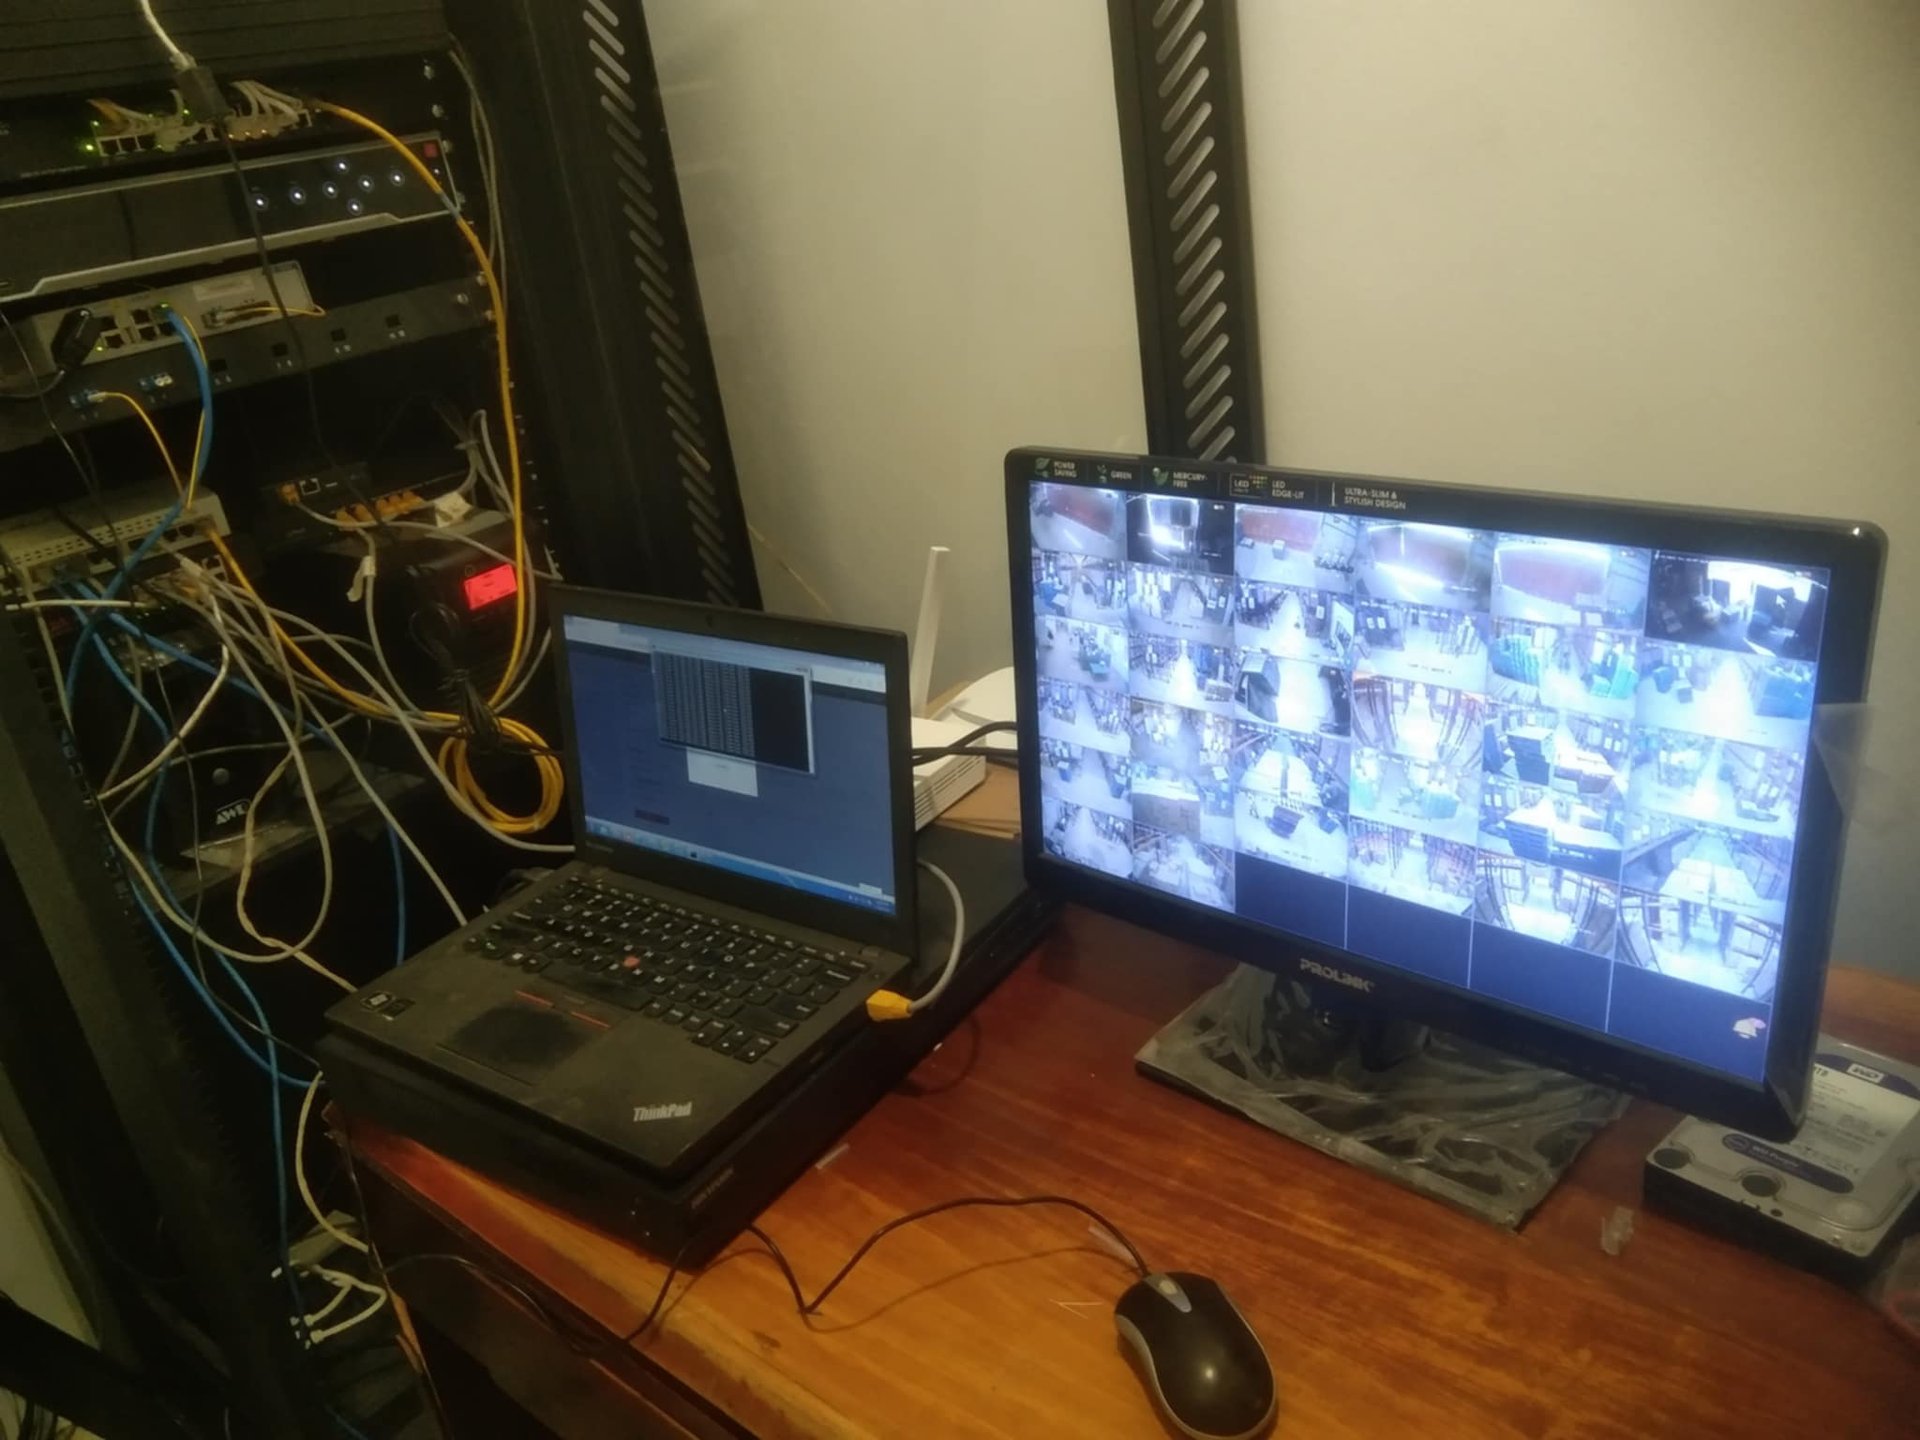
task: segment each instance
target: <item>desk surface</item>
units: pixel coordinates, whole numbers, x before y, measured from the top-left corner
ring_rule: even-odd
[[[1109,1212],[1156,1264],[1219,1277],[1265,1341],[1280,1381],[1279,1435],[1909,1435],[1920,1411],[1920,1356],[1861,1302],[1832,1286],[1643,1212],[1621,1257],[1599,1250],[1600,1222],[1618,1205],[1640,1207],[1639,1161],[1673,1117],[1642,1103],[1596,1140],[1526,1228],[1512,1236],[1137,1077],[1130,1056],[1181,1005],[1225,972],[1220,960],[1076,911],[917,1072],[854,1127],[833,1163],[805,1174],[760,1220],[815,1290],[872,1228],[897,1213],[964,1193],[1067,1192]],[[775,1267],[745,1238],[695,1279],[677,1282],[662,1326],[620,1363],[656,1368],[758,1436],[1161,1436],[1116,1345],[1109,1312],[1130,1277],[1071,1212],[959,1211],[907,1229],[883,1241],[811,1325],[798,1319]],[[615,1338],[635,1325],[663,1275],[660,1264],[405,1140],[359,1125],[355,1149],[391,1189],[576,1321]],[[1920,1059],[1920,988],[1856,969],[1836,969],[1828,992],[1828,1028],[1876,1049]]]

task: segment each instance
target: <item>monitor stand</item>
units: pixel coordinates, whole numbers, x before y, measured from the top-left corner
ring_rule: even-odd
[[[1554,1185],[1591,1135],[1623,1110],[1624,1095],[1444,1033],[1431,1031],[1243,965],[1149,1040],[1135,1057],[1139,1070],[1272,1129],[1506,1228],[1516,1228]]]

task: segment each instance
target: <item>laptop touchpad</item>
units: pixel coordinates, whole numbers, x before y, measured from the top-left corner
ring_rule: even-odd
[[[595,1033],[552,1011],[509,1002],[489,1010],[465,1024],[443,1044],[459,1056],[529,1084],[545,1076],[589,1039],[595,1038]]]

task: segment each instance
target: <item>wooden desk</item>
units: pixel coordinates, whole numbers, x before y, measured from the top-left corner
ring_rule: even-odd
[[[1920,1356],[1860,1301],[1828,1284],[1643,1212],[1624,1254],[1610,1259],[1598,1247],[1600,1224],[1616,1205],[1640,1207],[1640,1160],[1673,1117],[1642,1103],[1595,1141],[1522,1233],[1511,1236],[1136,1076],[1131,1055],[1174,1011],[1225,972],[1218,959],[1078,911],[911,1078],[852,1129],[844,1153],[801,1179],[761,1217],[813,1291],[872,1228],[897,1213],[965,1193],[1069,1192],[1108,1212],[1158,1266],[1210,1273],[1226,1285],[1267,1345],[1280,1386],[1280,1436],[1913,1435],[1920,1426]],[[810,1325],[799,1320],[776,1269],[749,1237],[674,1291],[662,1325],[636,1348],[617,1344],[649,1305],[664,1271],[658,1263],[405,1140],[363,1125],[351,1132],[386,1255],[455,1248],[524,1286],[598,1344],[577,1355],[495,1287],[450,1264],[414,1264],[395,1278],[419,1317],[488,1366],[501,1386],[563,1435],[1158,1437],[1163,1433],[1115,1343],[1110,1306],[1131,1278],[1070,1211],[956,1211],[888,1237]],[[1827,1027],[1873,1048],[1920,1059],[1920,988],[1857,969],[1836,969],[1828,993]]]

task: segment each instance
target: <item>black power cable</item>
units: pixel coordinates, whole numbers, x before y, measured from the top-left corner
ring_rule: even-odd
[[[361,1236],[367,1247],[367,1257],[377,1269],[376,1277],[392,1298],[394,1294],[387,1265],[374,1236],[367,1204],[354,1159],[353,1146],[349,1137],[340,1147],[344,1169],[352,1191]],[[404,1331],[396,1331],[396,1340],[409,1358],[409,1371],[413,1374],[416,1388],[423,1405],[433,1416],[440,1435],[445,1440],[451,1440],[453,1432],[431,1371],[427,1367],[424,1353],[417,1354],[417,1368],[410,1342],[404,1340]]]
[[[1018,1208],[1047,1205],[1077,1210],[1105,1229],[1123,1247],[1142,1279],[1152,1273],[1140,1252],[1119,1228],[1093,1207],[1069,1197],[1046,1194],[1022,1197],[963,1197],[945,1201],[899,1216],[876,1229],[811,1300],[805,1299],[795,1271],[776,1242],[755,1224],[745,1228],[766,1247],[785,1277],[801,1317],[812,1317],[874,1247],[893,1231],[952,1210],[971,1207]]]
[[[688,1245],[684,1244],[671,1262],[661,1282],[651,1306],[639,1322],[621,1337],[620,1344],[622,1348],[629,1346],[652,1325],[661,1313],[673,1281],[679,1273]]]
[[[1008,756],[1010,752],[1000,748],[980,746],[977,742],[989,735],[1017,731],[1017,724],[1012,721],[996,721],[981,724],[950,744],[915,748],[911,753],[912,763],[916,765],[950,755]]]
[[[91,500],[106,519],[103,495],[98,476],[82,459],[65,432],[61,430],[46,397],[53,385],[30,396],[12,396],[7,398],[22,399],[31,398],[37,401],[50,435],[59,442],[72,464]],[[0,308],[0,321],[24,363],[30,367],[31,363],[24,342],[10,317]],[[109,521],[108,530],[114,529]]]
[[[34,376],[32,362],[18,336],[9,324],[9,329],[29,378],[26,389],[18,390],[0,390],[0,400],[19,402],[31,400],[41,401],[64,385],[92,352],[103,328],[102,322],[87,307],[78,307],[67,312],[50,338],[48,348],[55,367],[51,375],[42,380]]]
[[[1142,1278],[1152,1273],[1140,1251],[1115,1224],[1093,1207],[1067,1196],[1045,1194],[1019,1197],[959,1197],[901,1215],[874,1230],[812,1299],[806,1298],[793,1267],[776,1241],[756,1224],[744,1228],[762,1244],[785,1278],[799,1315],[804,1319],[815,1314],[879,1242],[896,1230],[952,1210],[971,1207],[988,1208],[1065,1207],[1087,1216],[1114,1238]],[[438,1262],[455,1264],[510,1292],[517,1304],[534,1316],[577,1353],[588,1353],[595,1342],[576,1333],[528,1290],[476,1261],[450,1252],[421,1252],[387,1261],[377,1259],[384,1277],[416,1263]],[[622,1348],[632,1344],[654,1324],[663,1311],[674,1280],[682,1273],[685,1245],[670,1264],[644,1316],[618,1340]],[[365,1234],[364,1203],[360,1200]],[[349,1154],[348,1173],[354,1172]]]
[[[992,1208],[1022,1208],[1038,1206],[1058,1206],[1078,1211],[1105,1229],[1125,1251],[1142,1279],[1152,1273],[1137,1247],[1103,1214],[1083,1202],[1061,1195],[1043,1194],[1019,1197],[959,1197],[901,1215],[874,1230],[811,1301],[806,1298],[793,1267],[776,1241],[756,1224],[748,1224],[744,1231],[759,1240],[781,1271],[787,1283],[799,1315],[804,1319],[815,1314],[879,1242],[896,1230],[952,1210],[971,1207]],[[642,1320],[621,1338],[623,1348],[645,1333],[662,1312],[671,1284],[681,1270],[678,1256],[669,1266],[652,1303]]]
[[[324,438],[316,385],[300,328],[289,311],[278,283],[271,255],[244,168],[232,139],[230,122],[222,117],[217,125],[225,153],[237,185],[241,207],[247,219],[257,259],[271,299],[291,342],[305,387],[309,421],[314,442],[330,470],[342,469]]]
[[[194,752],[183,746],[177,758],[187,777],[189,801],[189,852],[192,856],[196,888],[190,918],[193,927],[188,936],[191,961],[206,993],[232,1021],[303,1060],[317,1073],[321,1068],[316,1058],[276,1034],[269,1036],[254,1018],[219,993],[206,962],[201,923],[207,886],[203,868],[200,829],[200,807],[194,761],[210,758],[214,752]],[[154,677],[168,725],[177,734],[179,723],[163,671],[156,670]],[[224,752],[259,748],[285,750],[284,742],[263,742],[258,746],[219,747]],[[158,784],[165,767],[147,783]]]
[[[219,134],[239,192],[240,203],[247,218],[255,253],[272,301],[291,344],[303,382],[310,432],[324,463],[359,504],[381,538],[396,546],[401,539],[386,515],[327,444],[315,377],[300,327],[286,305],[274,271],[272,259],[244,169],[232,139],[229,121],[223,117],[218,122]],[[442,678],[455,700],[451,707],[463,716],[463,735],[480,741],[482,748],[497,748],[500,737],[492,713],[473,686],[467,670],[449,660],[442,665]],[[415,397],[408,397],[369,450],[376,454]]]
[[[348,468],[341,463],[327,443],[314,373],[299,324],[287,307],[276,276],[271,255],[244,168],[232,138],[230,120],[224,116],[217,120],[217,129],[239,192],[239,202],[248,222],[255,255],[280,322],[288,335],[303,383],[311,437],[326,467],[337,477],[367,513],[372,522],[391,538],[393,534],[384,516]]]

